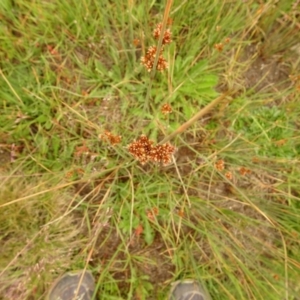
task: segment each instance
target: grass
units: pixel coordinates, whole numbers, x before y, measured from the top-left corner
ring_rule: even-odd
[[[285,1],[284,5],[269,1],[263,4],[253,1],[244,2],[212,1],[174,1],[171,10],[173,41],[163,52],[170,66],[167,71],[150,76],[140,63],[140,58],[153,43],[152,30],[163,18],[166,3],[156,2],[71,0],[51,1],[6,0],[0,2],[0,110],[0,241],[0,299],[44,299],[53,281],[64,272],[86,268],[91,270],[96,280],[95,299],[165,299],[172,281],[188,277],[196,278],[204,283],[213,299],[295,299],[299,296],[300,238],[299,156],[300,152],[299,111],[299,10],[295,1]],[[144,133],[157,143],[171,135],[170,143],[178,148],[171,165],[162,166],[151,163],[142,166],[128,153],[127,145]],[[204,107],[228,90],[228,95],[215,108],[175,136],[171,133],[190,120]],[[112,146],[105,137],[105,130],[122,137],[121,143]],[[161,112],[162,104],[170,104],[173,112],[165,117]]]

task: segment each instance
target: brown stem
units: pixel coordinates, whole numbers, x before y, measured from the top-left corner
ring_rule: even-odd
[[[145,108],[148,108],[148,103],[150,96],[150,94],[152,87],[153,80],[156,72],[156,68],[158,61],[160,52],[162,47],[162,43],[164,35],[164,33],[166,29],[169,16],[173,0],[168,0],[165,9],[164,14],[161,31],[158,43],[154,62],[153,67],[151,71],[150,77],[150,81],[148,87],[145,102]]]
[[[211,109],[219,103],[225,98],[228,96],[229,92],[226,92],[214,100],[202,109],[190,119],[182,125],[169,135],[164,138],[159,144],[163,144],[167,142],[177,135],[178,134],[183,132],[189,127],[196,121],[201,117],[208,113]]]
[[[156,54],[153,66],[150,77],[153,79],[156,72],[156,68],[161,50],[165,31],[166,29],[169,16],[173,0],[168,0],[165,9],[164,14],[161,31],[159,39],[157,46]]]

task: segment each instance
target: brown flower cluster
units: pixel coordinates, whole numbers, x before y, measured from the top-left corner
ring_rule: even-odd
[[[149,73],[151,71],[153,67],[156,54],[157,48],[156,46],[150,46],[145,56],[141,58],[141,63],[145,66]],[[160,53],[157,65],[157,67],[156,67],[158,71],[162,71],[166,69],[168,66],[168,64],[164,57],[163,58],[162,53]]]
[[[171,108],[170,104],[164,104],[161,108],[161,112],[165,115],[172,113],[172,106]]]
[[[169,44],[173,41],[172,40],[171,38],[172,34],[170,30],[171,29],[166,29],[164,33],[163,40],[162,39],[162,44],[165,45]],[[158,41],[161,34],[162,27],[162,23],[159,23],[153,31],[153,37]]]
[[[143,165],[150,161],[150,162],[161,163],[164,165],[168,165],[171,161],[172,155],[175,151],[175,147],[170,144],[156,145],[152,145],[155,143],[147,138],[145,135],[141,135],[139,139],[135,141],[128,145],[128,151]]]
[[[120,143],[121,141],[121,136],[114,135],[110,132],[109,131],[105,131],[104,134],[100,134],[99,137],[101,139],[105,141],[110,143],[111,145],[115,145]]]
[[[159,53],[158,62],[156,68],[157,70],[162,72],[163,71],[168,68],[168,64],[166,60],[163,56],[162,53],[164,49],[164,46],[171,43],[172,42],[170,29],[166,29],[163,36],[162,45],[161,49]],[[156,57],[157,47],[155,46],[150,46],[147,51],[145,57],[144,55],[141,59],[141,64],[145,66],[149,73],[153,68],[154,62]],[[153,35],[156,40],[158,40],[161,34],[162,30],[162,25],[160,22],[156,27],[153,32]]]
[[[225,165],[224,160],[221,159],[219,160],[215,163],[215,168],[219,171],[221,171],[225,169]]]
[[[241,167],[239,171],[239,173],[243,176],[247,174],[250,174],[251,172],[252,171],[244,167]]]
[[[232,172],[228,171],[225,173],[225,177],[229,180],[232,180],[233,179],[233,175]]]
[[[222,52],[224,48],[224,44],[225,43],[226,44],[228,44],[230,41],[230,37],[229,39],[228,37],[224,39],[224,42],[223,44],[222,42],[220,43],[215,44],[214,47],[217,51]]]
[[[218,43],[214,45],[214,47],[217,51],[222,52],[224,47],[224,45],[222,43]]]
[[[233,180],[234,177],[232,172],[228,170],[226,172],[225,168],[225,164],[224,160],[220,159],[215,163],[215,167],[218,171],[223,173],[228,180]],[[225,172],[222,172],[223,170]]]

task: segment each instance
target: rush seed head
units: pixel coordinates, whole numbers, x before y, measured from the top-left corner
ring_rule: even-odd
[[[165,115],[172,113],[172,106],[171,108],[170,104],[164,104],[161,108],[161,112]]]
[[[156,46],[150,46],[147,51],[146,55],[141,58],[141,64],[145,66],[149,73],[151,71],[153,67],[156,54],[157,48]],[[160,53],[158,61],[156,68],[158,71],[162,71],[166,69],[168,66],[167,62],[162,55],[162,53]]]
[[[100,134],[99,137],[101,139],[105,141],[110,143],[111,145],[115,145],[120,143],[122,138],[122,137],[117,135],[113,135],[112,133],[108,131],[104,131],[104,134]]]
[[[155,143],[143,134],[139,139],[135,141],[128,145],[128,151],[143,165],[148,162],[162,163],[164,165],[171,163],[172,154],[175,152],[175,147],[168,143],[161,145],[152,145]]]
[[[165,45],[169,44],[173,41],[172,40],[171,38],[172,34],[170,30],[171,29],[166,29],[164,33],[163,40],[162,39],[162,44]],[[153,31],[153,37],[158,41],[161,34],[162,27],[162,23],[160,23],[156,25],[156,27]]]

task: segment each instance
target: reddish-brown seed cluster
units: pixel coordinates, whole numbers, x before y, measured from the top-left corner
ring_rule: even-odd
[[[218,43],[214,45],[214,47],[217,51],[222,52],[224,47],[224,45],[222,43]]]
[[[228,171],[225,173],[225,177],[230,180],[234,179],[233,178],[233,176],[232,172]]]
[[[138,47],[140,44],[141,43],[139,39],[137,39],[137,38],[133,40],[133,45],[136,47]]]
[[[157,65],[157,70],[161,72],[168,68],[168,64],[164,57],[160,54]]]
[[[162,46],[159,52],[159,55],[157,64],[156,69],[161,72],[168,68],[168,64],[166,60],[163,56],[162,53],[164,49],[164,46],[171,43],[172,42],[171,35],[172,35],[170,29],[166,29],[164,33],[162,42]],[[150,46],[147,51],[145,57],[144,55],[141,59],[141,64],[145,66],[149,73],[153,68],[156,56],[157,48],[156,46]],[[162,25],[160,22],[156,27],[153,32],[153,35],[156,40],[159,40],[159,38],[162,32]]]
[[[166,29],[164,33],[163,40],[162,39],[162,44],[165,45],[169,44],[173,41],[172,40],[171,38],[172,34],[170,30],[171,29]],[[159,23],[153,31],[153,37],[157,40],[159,40],[161,33],[162,27],[162,23]]]
[[[224,160],[221,159],[219,160],[215,163],[215,168],[219,171],[220,171],[224,170],[225,166]]]
[[[172,156],[175,150],[175,147],[170,144],[166,144],[153,146],[154,142],[150,140],[144,135],[142,135],[138,140],[131,143],[128,147],[128,151],[139,161],[144,165],[146,163],[150,161],[151,162],[161,163],[164,165],[170,164]]]
[[[175,150],[175,147],[170,144],[165,144],[161,145],[158,145],[152,148],[151,154],[149,158],[150,161],[159,162],[163,164],[163,165],[167,165],[171,163],[171,157]]]
[[[104,134],[100,134],[99,137],[101,139],[105,141],[108,141],[111,145],[115,145],[120,143],[121,141],[121,136],[114,135],[110,132],[109,131],[105,131]]]
[[[154,62],[156,55],[157,47],[155,46],[150,46],[145,56],[141,58],[141,63],[145,66],[149,73],[152,69],[154,64]],[[159,71],[161,71],[165,70],[168,66],[167,62],[162,55],[162,53],[160,53],[156,69]]]
[[[228,36],[227,38],[225,38],[223,43],[221,42],[222,43],[218,43],[214,44],[214,48],[219,52],[222,52],[224,48],[224,44],[229,44],[231,40]]]
[[[77,146],[76,149],[74,153],[75,157],[80,157],[82,155],[89,155],[91,152],[91,150],[87,147],[85,141],[82,146]]]
[[[170,114],[168,113],[172,113],[172,106],[171,108],[170,104],[164,104],[161,108],[161,112],[165,115]]]
[[[153,141],[149,140],[145,135],[142,135],[138,140],[131,143],[128,147],[128,151],[138,160],[143,164],[144,164],[150,159],[148,158],[151,151],[153,145]]]
[[[227,44],[232,40],[228,37],[224,39],[224,42]]]
[[[241,167],[239,171],[239,173],[243,176],[247,174],[250,174],[251,172],[252,171],[244,167]]]

